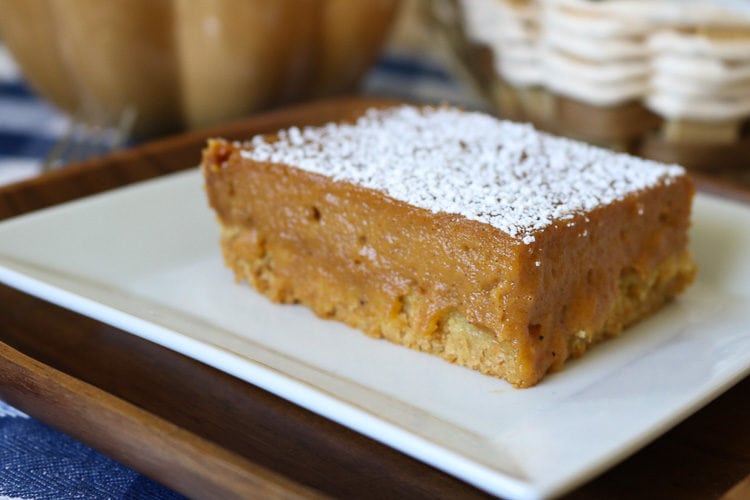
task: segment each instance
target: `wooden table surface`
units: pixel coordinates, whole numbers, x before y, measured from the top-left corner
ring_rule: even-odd
[[[190,497],[230,498],[235,497],[480,498],[488,495],[446,474],[244,382],[123,331],[0,285],[0,397],[27,413],[160,482]],[[718,498],[750,474],[750,378],[746,378],[719,398],[631,457],[565,497],[572,499],[628,498]],[[309,104],[264,114],[218,128],[160,140],[0,189],[0,220],[197,165],[206,137],[219,136],[237,140],[286,125],[320,123],[377,102],[354,98]],[[750,190],[730,188],[720,181],[699,177],[701,188],[750,202]]]

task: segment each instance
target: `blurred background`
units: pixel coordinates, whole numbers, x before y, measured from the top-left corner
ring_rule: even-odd
[[[0,139],[0,183],[16,181],[41,171],[144,141],[241,118],[287,104],[347,94],[387,96],[418,102],[449,102],[471,108],[483,107],[483,101],[470,77],[457,62],[447,33],[459,26],[459,8],[455,2],[408,0],[279,0],[197,0],[117,0],[102,2],[95,0],[0,0]]]
[[[356,0],[196,0],[110,0],[0,0],[0,88],[1,178],[6,182],[39,172],[40,167],[26,158],[42,158],[43,166],[57,166],[120,147],[190,129],[205,127],[291,103],[346,94],[387,96],[417,102],[457,104],[470,109],[483,109],[510,119],[533,122],[539,128],[604,146],[749,182],[750,147],[750,2],[739,0]]]

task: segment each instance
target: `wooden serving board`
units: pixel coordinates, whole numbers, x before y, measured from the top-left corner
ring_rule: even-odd
[[[394,450],[233,377],[123,331],[0,285],[0,397],[23,411],[185,495],[193,497],[234,498],[324,497],[367,498],[486,498],[483,492]],[[712,403],[638,453],[571,494],[567,498],[717,498],[750,473],[750,378],[745,379]],[[221,127],[160,140],[0,189],[0,219],[6,218],[197,165],[206,138],[220,136],[237,140],[285,126],[323,123],[385,101],[360,98],[347,98],[313,103],[261,115]],[[721,181],[699,178],[699,184],[709,190],[749,201],[748,191],[728,187]]]

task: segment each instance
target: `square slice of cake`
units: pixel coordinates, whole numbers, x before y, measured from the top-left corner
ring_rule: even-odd
[[[335,319],[389,340],[504,379],[518,387],[528,387],[602,339],[619,334],[623,328],[654,311],[692,282],[695,270],[687,245],[694,185],[682,168],[648,161],[537,132],[531,126],[498,120],[487,115],[440,107],[400,106],[370,110],[350,121],[300,129],[295,127],[240,143],[212,139],[204,152],[202,165],[210,204],[219,216],[224,260],[239,280],[245,280],[275,302],[304,304],[321,317]]]

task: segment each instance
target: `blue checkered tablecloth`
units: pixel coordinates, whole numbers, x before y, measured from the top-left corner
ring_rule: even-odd
[[[0,500],[14,499],[103,498],[152,498],[156,499],[179,498],[176,493],[30,417],[0,400]],[[38,175],[44,160],[59,138],[65,134],[70,124],[68,119],[32,92],[6,49],[0,44],[0,186]],[[425,57],[387,52],[365,80],[363,91],[367,94],[402,98],[414,101],[449,102],[471,108],[481,107],[481,103],[470,88],[435,61]]]
[[[38,174],[43,160],[59,138],[65,133],[69,124],[69,120],[35,95],[25,83],[15,63],[4,46],[0,43],[0,186],[27,178]]]
[[[0,401],[0,499],[36,499],[85,498],[171,499],[182,498],[178,494],[99,453],[71,438],[54,430]]]

